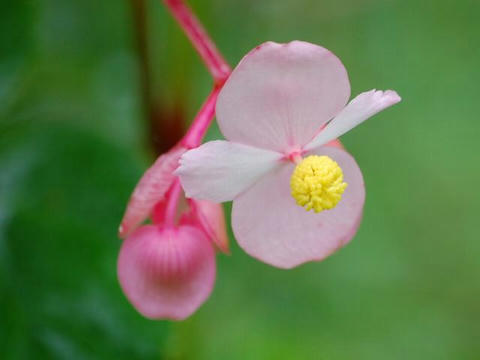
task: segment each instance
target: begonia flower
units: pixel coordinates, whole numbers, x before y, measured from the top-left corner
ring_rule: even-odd
[[[362,93],[347,104],[350,94],[350,86],[347,73],[342,63],[333,53],[322,47],[301,41],[296,41],[286,44],[268,42],[256,48],[246,55],[234,70],[221,91],[216,104],[217,122],[227,141],[212,141],[184,153],[180,159],[180,166],[176,172],[188,197],[219,202],[232,201],[232,228],[239,245],[250,255],[276,267],[291,268],[308,261],[321,260],[349,242],[356,232],[361,220],[365,196],[364,182],[360,169],[352,156],[339,146],[332,146],[333,141],[374,114],[400,101],[400,97],[393,90],[381,91],[372,90]]]
[[[203,200],[190,199],[181,207],[182,188],[173,172],[177,167],[179,158],[187,149],[179,145],[162,156],[146,171],[133,192],[121,223],[119,234],[124,240],[118,257],[117,272],[120,285],[126,296],[135,308],[147,318],[181,320],[191,315],[209,297],[215,281],[216,269],[214,245],[223,252],[228,252],[228,242],[222,205]],[[151,218],[153,225],[140,225],[147,217]]]

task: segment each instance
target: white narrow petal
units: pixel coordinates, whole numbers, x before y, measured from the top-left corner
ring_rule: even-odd
[[[283,152],[290,148],[301,147],[308,143],[324,124],[331,119],[343,109],[350,96],[350,86],[346,70],[339,59],[330,51],[322,47],[302,41],[295,41],[285,44],[271,42],[264,43],[247,54],[233,71],[220,93],[216,106],[217,121],[224,136],[231,141],[266,149]]]
[[[208,142],[197,148],[184,153],[180,160],[180,166],[174,174],[178,175],[187,197],[218,202],[229,201],[253,184],[262,176],[277,166],[283,155],[272,151],[264,150],[249,146],[225,141]]]
[[[397,103],[401,100],[400,96],[393,90],[380,91],[374,90],[362,93],[356,97],[305,147],[306,150],[311,150],[327,143],[337,138],[377,113]]]

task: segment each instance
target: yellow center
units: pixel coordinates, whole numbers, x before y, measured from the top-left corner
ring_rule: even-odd
[[[312,155],[303,159],[296,167],[291,177],[290,184],[292,197],[295,199],[297,204],[303,207],[308,211],[312,209],[317,213],[325,210],[334,208],[339,202],[344,191],[348,184],[343,181],[343,174],[342,170],[338,164],[328,156],[322,156]]]

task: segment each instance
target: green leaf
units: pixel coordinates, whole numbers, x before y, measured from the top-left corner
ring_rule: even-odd
[[[116,277],[116,258],[120,244],[116,236],[116,230],[129,194],[136,181],[140,171],[129,154],[99,138],[73,128],[50,125],[39,133],[38,126],[26,129],[8,147],[4,144],[0,159],[2,199],[0,210],[1,231],[0,236],[1,282],[0,331],[2,358],[117,359],[156,358],[160,355],[167,328],[167,323],[148,321],[137,314],[126,300],[119,288]]]

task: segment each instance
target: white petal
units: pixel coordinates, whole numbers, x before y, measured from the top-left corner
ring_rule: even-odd
[[[180,160],[180,166],[174,174],[178,175],[187,197],[218,202],[222,202],[231,200],[254,183],[262,176],[277,166],[283,155],[272,151],[264,150],[249,146],[225,141],[208,142],[197,148],[184,153]]]
[[[400,96],[393,90],[380,91],[374,90],[362,93],[356,97],[322,130],[319,133],[309,144],[305,146],[305,150],[311,150],[327,143],[337,138],[377,113],[397,103],[401,100]]]

